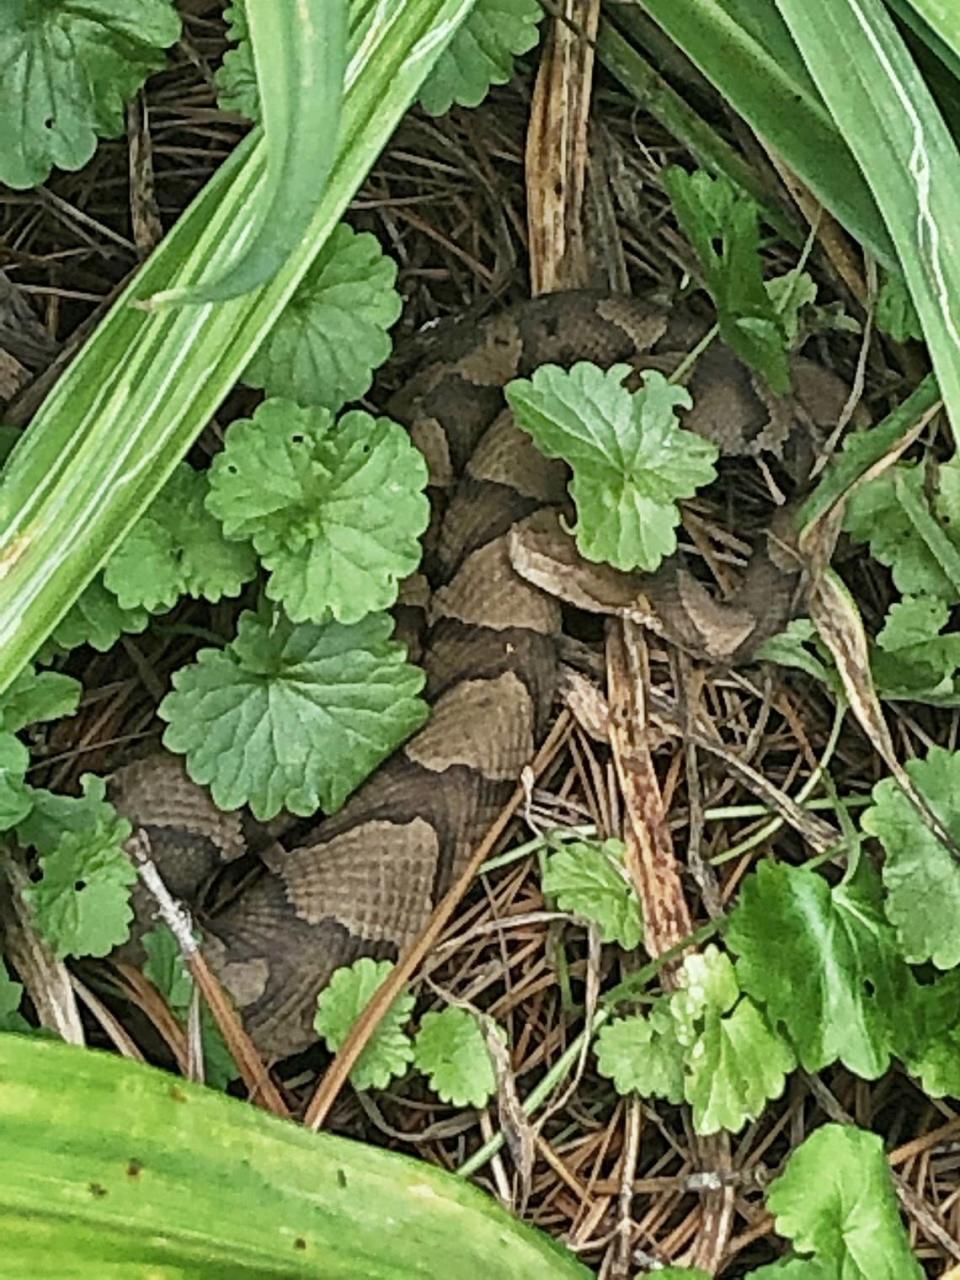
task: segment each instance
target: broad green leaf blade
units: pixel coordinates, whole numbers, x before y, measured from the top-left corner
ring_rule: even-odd
[[[813,78],[859,164],[888,227],[922,325],[939,385],[956,436],[960,431],[960,363],[956,357],[960,339],[960,233],[955,212],[960,204],[960,155],[929,90],[881,0],[775,0]]]
[[[14,188],[28,188],[45,181],[54,166],[77,171],[94,155],[98,137],[118,136],[124,129],[124,107],[150,74],[165,65],[164,50],[178,40],[181,22],[170,0],[53,0],[5,0],[0,10],[0,181]]]
[[[265,148],[257,131],[230,157],[129,286],[55,388],[8,461],[0,487],[0,689],[4,688],[42,643],[154,496],[249,362],[333,228],[472,0],[391,0],[357,27],[347,72],[339,151],[326,190],[297,251],[263,290],[223,304],[147,311],[132,304],[166,288],[193,285],[226,266],[252,232],[264,172]]]
[[[267,821],[284,809],[301,816],[337,809],[370,772],[426,720],[426,704],[417,696],[424,682],[423,672],[407,663],[405,647],[390,640],[394,622],[388,614],[372,614],[351,627],[336,623],[297,625],[268,613],[240,615],[237,638],[223,650],[204,649],[173,677],[174,688],[161,703],[157,713],[168,722],[163,744],[187,756],[187,769],[194,781],[210,786],[215,803],[227,811],[249,804],[256,817]]]
[[[817,197],[875,257],[890,267],[897,265],[895,252],[872,195],[844,137],[807,74],[793,41],[769,0],[644,0],[644,8],[715,86],[724,98],[777,152]],[[628,31],[638,32],[627,6],[617,7],[617,21]]]
[[[854,1127],[828,1124],[815,1131],[789,1158],[785,1171],[773,1184],[767,1198],[768,1208],[775,1214],[778,1233],[791,1239],[797,1251],[828,1265],[830,1275],[849,1280],[922,1280],[923,1272],[909,1250],[880,1137]]]
[[[49,1280],[124,1280],[149,1273],[163,1280],[202,1276],[206,1280],[355,1280],[356,1276],[435,1280],[439,1265],[465,1275],[495,1275],[501,1280],[590,1280],[590,1270],[543,1234],[518,1222],[490,1196],[429,1164],[277,1120],[258,1109],[148,1067],[54,1042],[0,1035],[0,1231],[7,1274]]]
[[[222,274],[171,298],[192,303],[225,301],[251,291],[273,277],[302,240],[321,201],[336,154],[341,119],[342,97],[346,63],[349,0],[244,0],[252,46],[267,153],[266,172],[252,236]]]

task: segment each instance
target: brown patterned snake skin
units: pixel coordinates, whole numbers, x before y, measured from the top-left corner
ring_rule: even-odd
[[[248,1030],[267,1060],[277,1060],[310,1045],[316,996],[336,968],[364,955],[393,958],[410,944],[513,788],[545,731],[557,687],[560,604],[516,573],[509,558],[510,529],[539,528],[566,499],[566,468],[542,458],[504,409],[503,385],[547,362],[568,366],[580,360],[672,370],[707,327],[684,311],[634,299],[577,293],[545,296],[480,323],[459,326],[386,410],[406,425],[429,461],[436,510],[424,557],[434,585],[422,658],[433,715],[425,727],[389,758],[334,816],[317,819],[286,851],[262,835],[267,870],[206,924],[205,955],[236,1001]],[[119,768],[111,783],[111,798],[135,826],[143,827],[170,891],[189,902],[217,869],[247,851],[252,829],[248,818],[216,812],[205,791],[188,780],[177,757],[162,754]],[[799,574],[775,536],[768,536],[752,558],[736,595],[720,607],[673,562],[647,578],[615,575],[614,594],[659,586],[666,634],[692,651],[731,663],[744,661],[796,611]],[[697,363],[688,384],[695,403],[682,424],[712,438],[728,453],[781,452],[795,428],[832,427],[846,394],[838,379],[807,360],[794,361],[795,399],[775,403],[725,349],[715,342]],[[143,891],[138,889],[137,914],[144,927],[151,912]],[[711,646],[704,639],[718,629],[732,639]]]

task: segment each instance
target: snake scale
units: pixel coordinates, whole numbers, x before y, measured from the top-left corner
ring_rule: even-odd
[[[640,299],[578,292],[540,297],[482,321],[457,324],[386,408],[407,427],[428,460],[435,514],[425,541],[425,567],[431,580],[422,656],[432,714],[425,727],[381,765],[340,811],[297,830],[290,847],[254,827],[249,816],[217,812],[204,789],[189,781],[178,758],[164,752],[121,766],[112,776],[110,795],[120,811],[145,832],[170,891],[189,903],[223,866],[253,849],[261,851],[264,870],[205,924],[205,956],[237,1003],[247,1029],[266,1059],[276,1061],[312,1044],[316,995],[336,968],[360,957],[394,958],[412,941],[511,791],[544,734],[557,688],[561,605],[513,569],[510,535],[567,503],[565,466],[542,458],[505,408],[504,384],[546,362],[568,367],[584,359],[605,367],[620,361],[670,372],[707,327],[687,310]],[[695,402],[683,425],[714,439],[724,453],[782,453],[793,433],[834,425],[846,393],[838,378],[810,361],[795,358],[793,398],[775,401],[729,351],[715,342],[697,362],[687,384]],[[753,555],[736,596],[724,606],[737,623],[724,660],[739,663],[785,624],[797,604],[797,571],[768,535]],[[674,560],[655,575],[673,608],[666,632],[697,652],[718,607]],[[134,904],[142,928],[151,915],[144,889],[136,890]],[[419,593],[409,589],[399,613],[404,624]]]

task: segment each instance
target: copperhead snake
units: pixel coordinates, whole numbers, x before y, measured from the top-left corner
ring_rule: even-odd
[[[503,386],[544,363],[629,363],[670,373],[707,327],[688,311],[637,299],[579,292],[541,297],[483,321],[455,326],[413,378],[387,405],[386,413],[407,425],[429,464],[435,516],[425,541],[425,565],[434,586],[429,601],[410,587],[398,612],[401,625],[426,604],[426,636],[422,653],[432,718],[355,792],[340,812],[298,829],[284,848],[240,813],[217,812],[205,790],[189,781],[178,758],[162,753],[121,766],[112,776],[109,795],[120,811],[145,832],[169,890],[189,903],[225,863],[262,849],[265,871],[205,926],[205,956],[235,1000],[248,1031],[267,1060],[278,1060],[312,1044],[316,997],[335,969],[363,955],[394,958],[410,944],[513,788],[546,730],[557,687],[561,604],[537,586],[538,537],[556,534],[556,513],[567,502],[565,465],[542,458],[505,408]],[[612,607],[640,594],[656,594],[664,634],[697,654],[728,663],[743,662],[799,608],[799,572],[775,536],[767,535],[754,554],[733,597],[720,605],[673,559],[651,576],[599,573]],[[793,434],[834,425],[847,391],[835,375],[800,357],[793,360],[794,397],[776,401],[729,351],[715,342],[697,362],[687,383],[695,403],[682,425],[715,440],[723,453],[781,453]],[[576,601],[582,566],[568,541],[570,597]],[[152,906],[139,888],[134,902],[141,928],[147,927]],[[528,581],[514,569],[518,545],[527,545]]]

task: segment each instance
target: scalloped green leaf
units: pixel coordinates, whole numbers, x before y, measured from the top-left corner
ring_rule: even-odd
[[[182,462],[174,471],[161,492],[113,554],[104,569],[104,584],[115,595],[122,610],[144,608],[154,612],[169,610],[181,595],[186,594],[215,603],[223,597],[238,597],[244,584],[256,575],[257,565],[253,550],[246,541],[226,538],[207,506],[208,477]]]
[[[86,643],[99,652],[107,652],[124,633],[139,634],[147,628],[150,618],[148,611],[142,608],[124,609],[113,593],[105,587],[102,572],[90,582],[55,629],[52,638],[55,646],[67,651]]]
[[[664,1002],[655,1006],[649,1015],[638,1015],[617,1019],[603,1026],[597,1034],[595,1049],[599,1073],[612,1080],[617,1091],[622,1095],[633,1092],[644,1098],[661,1097],[675,1104],[684,1101],[684,1051],[677,1038],[675,1024]]]
[[[476,0],[474,7],[439,58],[421,88],[420,103],[429,114],[436,116],[446,113],[454,103],[467,107],[475,107],[483,101],[492,85],[504,84],[512,78],[515,58],[533,48],[539,40],[538,26],[544,15],[538,0]]]
[[[234,47],[228,50],[224,55],[221,67],[217,71],[214,78],[217,89],[217,102],[222,110],[236,113],[258,123],[260,116],[259,96],[252,48],[250,40],[244,0],[235,0],[224,11],[224,19],[227,25],[227,38]]]
[[[180,37],[180,20],[170,0],[16,0],[0,5],[0,115],[0,180],[15,188],[28,188],[44,181],[54,167],[77,171],[91,159],[99,137],[118,137],[124,130],[124,107],[152,72],[165,65],[164,51]]]
[[[420,537],[429,521],[426,463],[402,426],[358,411],[345,414],[336,424],[327,409],[304,409],[287,400],[266,400],[252,418],[234,422],[227,432],[225,449],[213,462],[207,508],[221,521],[228,538],[250,538],[270,572],[266,595],[281,602],[293,622],[335,620],[351,624],[396,602],[400,581],[418,567],[421,558]]]
[[[515,379],[505,390],[519,425],[530,433],[538,449],[548,457],[564,459],[574,471],[570,489],[577,511],[576,542],[586,559],[608,562],[621,569],[652,571],[677,548],[676,527],[681,517],[676,503],[715,479],[716,445],[678,426],[675,409],[692,405],[687,389],[671,385],[658,371],[647,371],[642,390],[630,394],[622,385],[630,367],[620,364],[606,371],[581,362],[568,371],[549,365],[540,366],[530,379]]]
[[[374,370],[387,360],[393,346],[388,332],[401,313],[403,303],[395,287],[397,268],[371,233],[358,233],[343,222],[335,229],[243,375],[244,383],[265,390],[268,396],[281,396],[305,406],[320,406],[335,412],[368,392]]]
[[[318,996],[314,1027],[332,1052],[338,1050],[372,997],[394,967],[391,961],[376,962],[367,956],[335,971],[328,985]],[[413,1011],[414,997],[404,991],[396,999],[381,1020],[350,1073],[350,1081],[357,1089],[384,1088],[395,1077],[403,1074],[414,1055],[413,1043],[403,1029]]]
[[[127,939],[133,914],[129,891],[138,874],[121,846],[131,833],[130,823],[114,814],[109,820],[102,819],[81,831],[63,831],[53,852],[40,858],[42,879],[24,890],[24,896],[32,908],[39,928],[58,956],[104,956]]]
[[[878,838],[886,854],[881,874],[887,892],[886,915],[895,927],[902,954],[911,965],[929,961],[944,970],[960,965],[960,864],[929,828],[894,779],[888,778],[876,784],[872,791],[873,805],[861,815],[862,830]],[[906,771],[933,812],[955,840],[960,840],[960,752],[950,752],[934,745],[925,758],[906,761]]]
[[[320,808],[334,812],[377,765],[424,722],[428,708],[418,696],[425,680],[422,672],[407,663],[404,647],[390,640],[394,622],[387,614],[373,614],[351,627],[336,623],[296,625],[286,618],[246,612],[240,616],[237,638],[224,649],[201,649],[195,662],[174,673],[172,690],[158,707],[159,715],[168,722],[163,744],[186,757],[187,769],[194,781],[210,786],[214,800],[221,809],[232,810],[248,804],[260,820],[270,819],[284,809],[308,817]]]
[[[0,697],[0,726],[5,731],[13,733],[35,723],[54,720],[75,714],[82,692],[82,684],[72,677],[58,672],[43,671],[37,672],[32,665],[27,665]]]
[[[449,1007],[443,1010],[425,1013],[414,1041],[414,1062],[417,1068],[428,1076],[431,1087],[444,1102],[457,1106],[471,1106],[479,1108],[485,1105],[496,1090],[496,1078],[483,1032],[476,1018],[465,1009]]]
[[[0,731],[0,831],[9,830],[25,819],[33,807],[33,791],[25,780],[26,771],[29,766],[29,751],[14,734]]]
[[[624,846],[618,839],[601,842],[570,841],[545,857],[542,884],[545,893],[555,897],[560,908],[598,926],[602,940],[632,950],[638,946],[643,936],[643,924],[640,904],[624,868]]]

